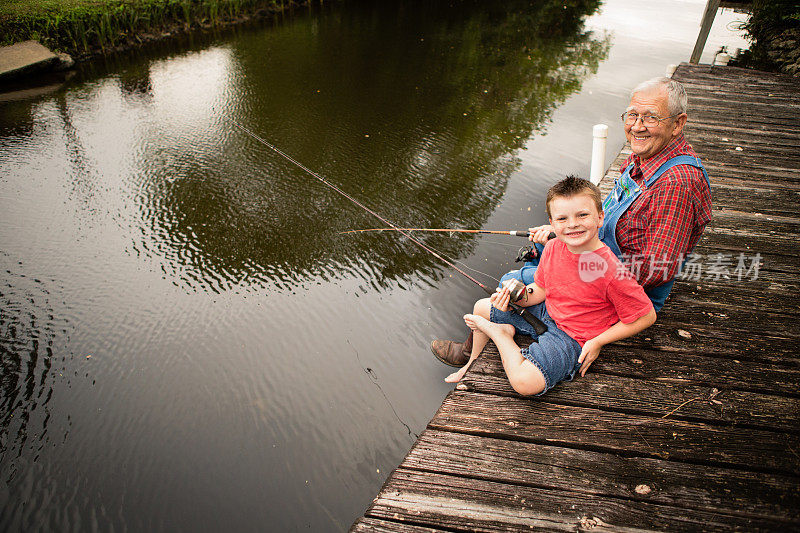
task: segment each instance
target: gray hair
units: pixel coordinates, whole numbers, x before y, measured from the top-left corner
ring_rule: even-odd
[[[641,83],[634,88],[631,92],[631,98],[635,93],[644,92],[650,92],[664,87],[667,93],[667,104],[670,115],[674,115],[687,112],[687,103],[688,99],[683,85],[679,82],[667,77],[656,77]]]

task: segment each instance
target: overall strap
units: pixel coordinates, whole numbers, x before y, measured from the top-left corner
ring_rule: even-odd
[[[699,158],[686,155],[680,155],[672,158],[663,163],[649,179],[643,184],[647,187],[650,187],[662,174],[674,166],[683,165],[689,165],[698,168],[702,173],[708,185],[710,186],[708,175]]]

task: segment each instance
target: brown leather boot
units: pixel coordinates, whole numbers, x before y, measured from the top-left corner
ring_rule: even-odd
[[[448,340],[442,340],[438,339],[431,342],[431,349],[434,355],[442,362],[450,366],[457,367],[461,367],[465,365],[469,359],[471,354],[473,335],[471,330],[469,336],[464,343],[458,343]]]

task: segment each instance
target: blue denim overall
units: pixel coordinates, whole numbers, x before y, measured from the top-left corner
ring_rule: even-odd
[[[616,240],[616,228],[618,220],[641,194],[643,189],[629,176],[634,164],[630,164],[619,178],[615,180],[614,188],[605,199],[603,203],[604,221],[599,231],[599,237],[613,252],[622,261],[622,254]],[[710,184],[708,176],[699,158],[684,155],[672,158],[663,163],[645,183],[644,188],[650,187],[667,170],[678,165],[691,165],[701,170],[710,190]],[[644,290],[652,302],[656,311],[660,310],[670,292],[675,280],[673,278],[666,283]],[[501,282],[514,277],[526,284],[532,283],[539,258],[532,262],[526,262],[522,268],[508,273],[501,278]],[[544,247],[537,243],[536,245],[540,257]]]

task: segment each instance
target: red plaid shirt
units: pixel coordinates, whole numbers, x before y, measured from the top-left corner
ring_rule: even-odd
[[[622,173],[630,163],[635,163],[630,175],[644,191],[620,218],[616,228],[616,238],[624,259],[632,259],[631,270],[639,283],[646,288],[660,285],[673,278],[677,272],[684,255],[696,245],[706,225],[711,219],[711,194],[701,171],[694,166],[680,165],[673,167],[660,176],[651,187],[645,189],[643,185],[667,159],[680,155],[697,156],[682,134],[667,145],[657,156],[643,162],[633,153],[620,168]]]

